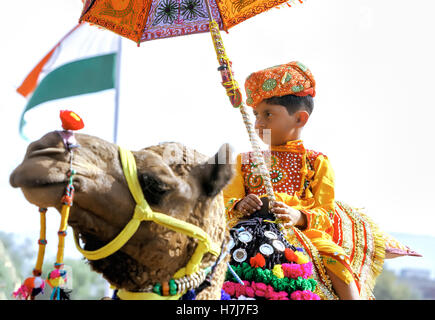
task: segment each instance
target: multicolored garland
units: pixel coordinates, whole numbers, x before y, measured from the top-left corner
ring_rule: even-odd
[[[236,297],[238,299],[242,297],[257,298],[255,299],[263,298],[269,300],[320,300],[319,296],[315,294],[309,290],[299,290],[293,291],[289,297],[289,293],[285,291],[276,291],[271,285],[267,285],[260,282],[260,283],[244,281],[243,280],[244,284],[234,283],[228,281],[223,284],[223,289],[228,295]]]
[[[26,278],[21,286],[12,295],[15,299],[28,300],[26,299],[34,300],[38,294],[44,293],[45,282],[52,288],[51,300],[64,300],[69,299],[69,295],[71,291],[64,289],[67,282],[67,271],[63,269],[64,247],[67,225],[70,209],[73,203],[74,192],[73,179],[75,171],[72,167],[73,148],[77,147],[72,130],[78,130],[84,127],[83,120],[75,113],[71,111],[65,110],[60,112],[60,116],[64,131],[59,132],[70,155],[70,169],[67,175],[69,179],[65,192],[61,200],[63,205],[61,211],[61,221],[58,233],[58,248],[54,270],[50,271],[46,280],[41,277],[42,273],[42,268],[45,252],[45,247],[47,243],[46,236],[46,216],[47,208],[39,208],[41,225],[37,260],[33,273],[33,277]]]
[[[279,226],[268,218],[272,217],[269,212],[257,211],[247,220],[241,221],[229,231],[233,242],[232,249],[232,258],[228,266],[226,277],[222,290],[233,299],[257,299],[280,300],[320,300],[319,296],[314,293],[317,283],[313,278],[313,264],[304,253],[302,248],[295,247],[288,242]],[[263,200],[263,208],[268,206]]]
[[[226,280],[223,286],[223,290],[232,297],[239,299],[242,296],[254,298],[264,298],[270,300],[320,300],[319,296],[312,292],[315,290],[317,282],[313,279],[309,278],[312,274],[313,266],[311,262],[303,264],[290,263],[290,264],[275,265],[272,270],[254,266],[251,260],[251,266],[245,262],[239,266],[230,265],[228,272],[227,270]],[[239,279],[244,279],[243,284],[239,283]],[[233,272],[238,276],[234,276]]]

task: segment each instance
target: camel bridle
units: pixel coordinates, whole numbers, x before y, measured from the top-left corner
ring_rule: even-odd
[[[117,292],[118,297],[122,299],[161,300],[177,300],[189,289],[200,286],[208,275],[212,274],[216,265],[222,258],[222,251],[221,244],[214,243],[207,233],[202,229],[192,224],[163,213],[153,211],[144,197],[137,175],[136,161],[131,151],[125,149],[119,146],[119,153],[124,174],[130,191],[136,203],[133,215],[131,219],[123,229],[114,239],[104,246],[94,251],[88,251],[81,248],[75,232],[74,237],[77,249],[89,260],[98,260],[106,258],[119,250],[128,242],[138,229],[142,221],[151,221],[179,233],[198,240],[197,246],[192,256],[186,266],[177,271],[173,276],[173,284],[175,283],[177,288],[176,293],[173,289],[171,294],[163,287],[162,294],[156,293],[156,287],[148,288],[147,292],[131,292],[120,288]],[[202,261],[203,257],[207,252],[219,258],[213,267],[210,267],[200,270],[200,265]]]

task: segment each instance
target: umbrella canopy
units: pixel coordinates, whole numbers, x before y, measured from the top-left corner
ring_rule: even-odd
[[[85,0],[80,20],[101,26],[138,43],[155,39],[205,32],[209,31],[209,15],[207,6],[209,6],[211,16],[217,22],[219,29],[227,31],[232,27],[258,14],[289,1],[286,0],[161,0]]]

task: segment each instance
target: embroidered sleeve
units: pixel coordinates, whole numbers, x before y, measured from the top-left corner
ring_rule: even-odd
[[[311,185],[313,196],[315,202],[311,209],[304,210],[300,210],[307,215],[307,229],[315,229],[325,231],[328,233],[332,232],[332,224],[334,212],[334,202],[335,198],[334,185],[334,172],[328,158],[324,155],[320,155],[315,159],[314,168],[315,171]]]
[[[245,193],[244,180],[241,170],[241,156],[240,153],[237,157],[235,174],[231,182],[227,185],[223,191],[227,219],[230,220],[237,217],[237,213],[235,209],[236,204],[245,197]]]

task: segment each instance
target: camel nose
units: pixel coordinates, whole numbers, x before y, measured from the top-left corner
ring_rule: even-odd
[[[16,182],[15,175],[15,171],[17,170],[14,170],[11,174],[9,178],[9,182],[10,184],[13,188],[17,188],[18,186]]]

